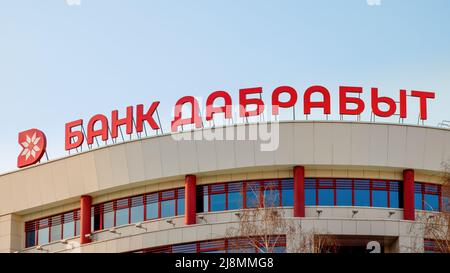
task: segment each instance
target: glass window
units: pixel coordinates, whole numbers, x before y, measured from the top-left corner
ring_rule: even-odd
[[[138,196],[136,197],[132,197],[131,200],[131,223],[135,223],[142,222],[144,219],[144,213],[143,196]]]
[[[397,191],[391,191],[389,192],[390,196],[390,206],[388,207],[393,208],[400,208],[399,203],[399,192]]]
[[[450,197],[444,196],[442,198],[442,211],[446,212],[450,212]]]
[[[116,226],[120,226],[129,224],[129,210],[128,199],[121,199],[116,202]]]
[[[415,209],[422,210],[423,210],[422,203],[422,194],[416,192],[414,195]]]
[[[162,218],[167,217],[171,217],[175,215],[175,200],[173,199],[171,200],[161,201],[161,216]]]
[[[229,210],[240,209],[242,208],[242,196],[241,192],[229,192],[228,195],[228,208]]]
[[[317,204],[316,201],[316,190],[314,189],[305,189],[305,205],[308,206],[315,206]]]
[[[294,193],[292,188],[288,188],[282,187],[282,206],[293,206],[294,200]]]
[[[26,232],[26,247],[31,247],[36,245],[36,234],[35,230],[31,230]]]
[[[51,242],[57,241],[62,239],[61,238],[62,227],[60,224],[55,226],[52,225],[51,230]]]
[[[259,195],[260,193],[260,188],[259,183],[255,182],[251,183],[247,183],[246,196],[246,207],[249,208],[259,207],[260,205],[259,201],[260,201]]]
[[[439,211],[439,196],[434,194],[425,194],[424,197],[424,210],[435,211]]]
[[[370,187],[369,180],[355,180],[355,199],[355,206],[370,206]]]
[[[186,214],[185,213],[185,199],[184,197],[182,198],[178,198],[177,201],[177,214],[178,216]]]
[[[230,210],[241,209],[243,206],[242,184],[241,182],[240,182],[236,183],[229,183],[228,186],[228,209]]]
[[[104,210],[103,215],[103,228],[105,229],[110,228],[114,226],[114,217],[113,202],[108,202],[110,203],[105,203],[103,206]]]
[[[68,213],[64,214],[63,218],[64,222],[63,227],[63,239],[65,239],[70,238],[75,236],[75,231],[74,216],[74,212],[70,212],[72,213]]]
[[[316,180],[314,179],[305,179],[305,205],[308,206],[313,206],[317,205],[316,194]]]
[[[76,233],[75,236],[79,236],[80,234],[80,220],[76,220],[75,223],[75,229]]]
[[[204,194],[203,199],[203,204],[204,210],[205,212],[209,212],[209,196],[208,194]]]
[[[47,218],[48,219],[43,219],[39,221],[38,226],[39,226],[38,235],[38,244],[40,245],[47,244],[49,241],[49,219]]]
[[[352,206],[352,180],[336,180],[336,198],[337,206]]]
[[[334,190],[332,189],[319,189],[318,194],[319,198],[318,203],[318,205],[323,206],[333,206],[334,204]]]
[[[389,199],[390,204],[389,207],[392,208],[400,208],[400,195],[399,183],[397,182],[390,182],[389,196],[390,200]]]
[[[223,194],[211,194],[210,198],[211,202],[211,211],[222,211],[226,209],[226,197],[225,193],[221,193]]]
[[[56,241],[61,240],[62,231],[61,220],[61,215],[59,215],[51,218],[52,226],[51,224],[50,233],[50,241],[52,242]]]
[[[267,207],[276,207],[280,206],[280,198],[279,183],[277,182],[268,182],[270,183],[265,183],[264,188],[264,206]]]
[[[327,206],[333,206],[334,204],[334,188],[333,190],[334,185],[332,180],[320,180],[319,182],[318,197],[318,205]]]
[[[383,190],[373,190],[372,193],[372,206],[375,207],[388,207],[387,196],[387,191]]]
[[[147,220],[154,219],[158,218],[158,195],[157,193],[153,193],[146,196],[146,218]]]
[[[350,189],[337,189],[336,192],[337,196],[336,200],[337,204],[337,206],[352,206],[352,190]]]

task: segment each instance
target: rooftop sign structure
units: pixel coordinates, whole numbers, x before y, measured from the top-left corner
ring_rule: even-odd
[[[199,102],[194,96],[184,96],[177,101],[174,108],[174,117],[171,123],[171,132],[176,133],[186,125],[191,125],[197,128],[203,128],[203,120],[214,121],[216,114],[222,114],[226,120],[233,120],[232,106],[236,106],[240,109],[236,115],[241,118],[257,117],[270,111],[270,115],[278,117],[280,108],[292,108],[294,119],[296,111],[300,110],[308,118],[312,109],[321,109],[324,115],[331,115],[331,96],[329,91],[325,86],[315,85],[309,87],[300,95],[295,88],[288,86],[281,86],[274,89],[271,96],[271,100],[269,104],[262,99],[263,87],[244,88],[239,90],[239,100],[237,104],[233,104],[232,98],[227,91],[216,91],[207,96],[205,117],[201,115]],[[119,110],[113,110],[110,115],[98,114],[90,118],[87,123],[82,119],[69,122],[65,125],[65,151],[80,150],[85,142],[90,150],[94,142],[99,137],[106,142],[110,139],[114,144],[120,133],[123,140],[123,133],[121,127],[125,125],[125,134],[131,136],[135,131],[139,138],[144,131],[147,135],[147,124],[152,130],[157,132],[162,129],[158,111],[159,101],[154,101],[146,110],[143,104],[126,107],[126,113],[123,117],[119,117]],[[400,122],[408,117],[408,97],[419,101],[419,122],[427,120],[427,107],[428,101],[435,98],[435,93],[431,91],[419,90],[410,90],[400,89],[397,98],[392,98],[385,96],[380,96],[378,88],[370,88],[370,101],[365,101],[359,97],[364,91],[363,87],[355,86],[339,86],[339,109],[335,112],[342,116],[355,116],[359,117],[364,111],[371,111],[371,122],[376,117],[387,118],[398,115]],[[299,107],[299,94],[303,99],[303,104]],[[186,111],[182,111],[184,107],[189,107],[189,113],[186,117]],[[19,168],[38,162],[27,164],[18,164]],[[289,98],[281,101],[281,96]],[[40,137],[45,139],[41,131]],[[316,97],[320,96],[321,99],[312,99]]]

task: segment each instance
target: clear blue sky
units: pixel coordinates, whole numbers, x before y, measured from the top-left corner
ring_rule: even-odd
[[[64,123],[80,118],[87,119],[97,113],[109,114],[112,109],[119,109],[122,113],[126,106],[141,103],[148,105],[155,100],[161,100],[160,108],[163,124],[169,125],[172,107],[178,98],[185,95],[205,97],[214,90],[227,90],[236,98],[239,88],[263,86],[266,98],[277,85],[291,85],[301,92],[311,84],[320,84],[329,88],[336,100],[338,85],[364,85],[366,93],[371,86],[379,87],[382,94],[395,96],[400,88],[437,91],[437,98],[430,106],[428,125],[434,125],[445,119],[450,120],[450,0],[381,0],[381,5],[371,6],[364,0],[245,0],[241,1],[219,0],[148,0],[81,0],[80,6],[68,6],[65,0],[2,0],[0,6],[0,100],[1,135],[0,173],[15,169],[17,155],[21,149],[17,143],[18,132],[35,127],[47,133],[49,157],[53,158],[64,156]],[[407,123],[415,123],[417,117],[412,114]]]

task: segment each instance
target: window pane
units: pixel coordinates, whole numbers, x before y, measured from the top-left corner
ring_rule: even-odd
[[[38,230],[38,244],[40,245],[47,244],[49,241],[49,228],[47,227]]]
[[[336,200],[337,206],[352,206],[352,180],[345,180],[337,179],[336,182]]]
[[[170,217],[175,215],[175,200],[167,200],[161,202],[161,216],[162,218],[166,217]]]
[[[425,205],[424,203],[425,208],[424,208],[425,210],[434,211],[438,211],[439,209],[439,199],[438,195],[430,194],[425,194],[424,197]]]
[[[338,206],[352,206],[352,190],[350,189],[337,189],[336,191],[337,197],[337,201],[336,199],[337,205]]]
[[[213,194],[210,196],[211,204],[211,211],[222,211],[226,209],[226,195],[224,194]]]
[[[155,194],[150,194],[146,196],[146,219],[155,219],[159,217],[158,212],[158,194],[154,193]]]
[[[80,234],[80,220],[76,220],[75,223],[75,228],[76,232],[75,236],[79,236]]]
[[[279,189],[273,186],[269,186],[264,188],[264,206],[267,207],[276,207],[280,206],[280,193]]]
[[[30,231],[27,231],[26,234],[26,247],[31,247],[36,245],[36,234],[34,230]]]
[[[131,214],[130,219],[131,223],[135,223],[142,222],[144,219],[144,196],[137,196],[131,198],[131,207],[130,212]]]
[[[259,201],[260,201],[259,194],[259,188],[260,190],[259,184],[255,183],[249,183],[247,184],[246,197],[246,207],[249,208],[259,207],[260,206]]]
[[[229,192],[228,195],[228,208],[229,210],[240,209],[242,208],[242,197],[243,199],[241,192]]]
[[[123,208],[125,209],[118,209],[116,212],[116,226],[118,226],[127,225],[129,221],[129,209],[127,208]]]
[[[305,205],[308,206],[315,206],[316,204],[316,190],[314,189],[305,189]]]
[[[209,196],[210,195],[206,194],[203,197],[203,202],[204,210],[205,212],[209,212]]]
[[[138,205],[140,206],[133,206],[131,209],[131,223],[137,223],[143,221],[144,217],[144,206],[142,205]]]
[[[286,247],[282,246],[276,246],[273,251],[273,253],[286,253]]]
[[[442,197],[442,208],[441,210],[445,212],[450,212],[450,198],[446,196]]]
[[[399,192],[397,191],[392,191],[392,190],[389,192],[390,196],[390,208],[399,208]]]
[[[372,206],[375,207],[386,207],[388,206],[387,197],[387,191],[379,190],[373,190],[372,193]]]
[[[368,180],[355,180],[354,183],[355,193],[354,191],[355,197],[354,195],[355,202],[355,206],[370,206],[370,181]]]
[[[62,227],[59,223],[59,225],[58,225],[53,226],[52,224],[51,231],[51,242],[57,241],[62,239],[61,238]]]
[[[293,200],[294,196],[293,189],[283,189],[282,192],[282,205],[285,206],[293,206]]]
[[[76,222],[72,221],[68,223],[64,223],[63,228],[63,239],[71,238],[75,236],[75,223]]]
[[[185,200],[184,198],[181,198],[177,199],[177,214],[178,216],[186,214],[185,213]]]
[[[112,210],[113,204],[112,202],[108,202],[110,203],[105,203],[103,206],[105,210],[103,214],[103,228],[105,229],[110,228],[114,226],[114,211]]]
[[[334,204],[334,190],[332,189],[319,189],[319,193],[318,191],[319,196],[319,200],[318,205],[325,206],[333,206]]]
[[[359,189],[355,190],[355,206],[370,206],[370,191],[365,189]]]
[[[423,209],[422,206],[422,194],[420,193],[415,193],[414,195],[415,205],[415,209],[421,210]]]
[[[63,230],[63,239],[70,238],[75,236],[75,224],[73,220],[73,217],[74,213],[72,212],[70,213],[64,214],[63,219],[64,219]]]

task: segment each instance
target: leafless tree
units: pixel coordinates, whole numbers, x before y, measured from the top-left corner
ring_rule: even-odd
[[[337,242],[333,236],[329,235],[324,231],[321,232],[313,230],[306,231],[302,228],[300,219],[294,219],[285,215],[285,210],[278,207],[280,203],[279,192],[275,185],[269,183],[261,190],[259,185],[246,189],[246,199],[247,209],[243,209],[236,213],[239,219],[237,227],[228,228],[226,235],[233,244],[229,246],[239,252],[257,251],[264,253],[272,253],[277,252],[280,246],[284,246],[287,239],[290,243],[288,251],[302,253],[312,252],[316,253],[325,252],[334,252],[337,248]]]
[[[432,242],[432,250],[437,252],[446,253],[450,253],[450,167],[449,163],[444,165],[443,179],[443,183],[441,187],[441,210],[437,212],[423,212],[417,215],[417,219],[418,225],[421,225],[424,239]]]

